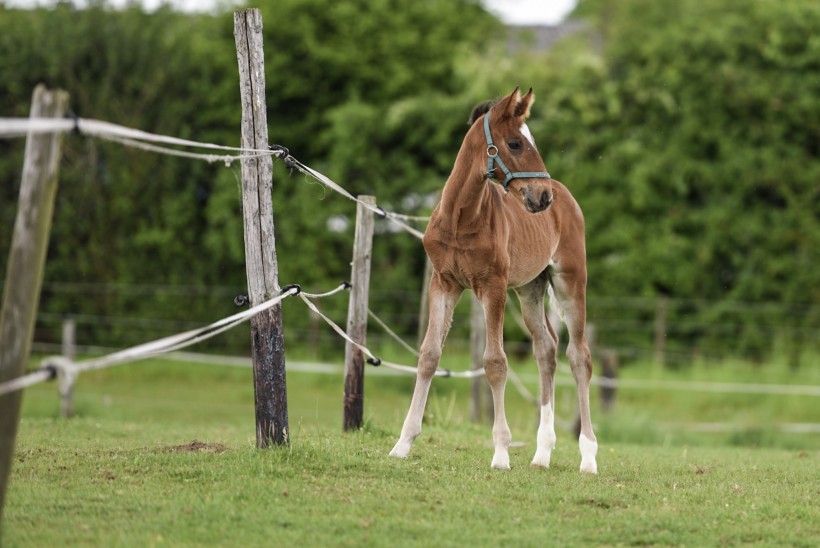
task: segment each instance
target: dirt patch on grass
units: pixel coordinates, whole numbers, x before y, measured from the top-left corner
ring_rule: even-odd
[[[218,443],[208,443],[197,440],[194,440],[187,444],[173,446],[166,448],[166,451],[178,453],[199,452],[206,452],[215,454],[219,454],[227,451],[227,447],[225,445]]]

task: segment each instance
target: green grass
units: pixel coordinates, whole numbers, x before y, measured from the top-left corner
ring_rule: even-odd
[[[561,430],[551,470],[531,469],[528,465],[534,451],[535,410],[509,388],[506,401],[515,445],[511,450],[512,471],[502,473],[488,468],[492,454],[490,428],[467,421],[468,382],[454,379],[436,379],[424,431],[407,461],[385,456],[395,441],[409,401],[412,378],[369,376],[366,389],[366,429],[356,433],[341,433],[341,376],[288,373],[291,447],[260,451],[255,449],[250,371],[157,360],[83,375],[77,384],[76,418],[66,421],[57,418],[59,404],[54,385],[40,385],[27,391],[2,531],[2,546],[94,545],[159,546],[223,545],[376,546],[711,545],[740,544],[816,546],[820,533],[820,448],[815,435],[786,436],[776,431],[748,440],[741,435],[751,425],[817,420],[816,398],[623,391],[613,412],[606,416],[593,409],[600,444],[598,476],[580,475],[577,442]],[[661,426],[717,419],[740,422],[738,432],[706,435]],[[557,397],[559,414],[571,419],[573,387],[561,385]],[[684,380],[689,373],[665,372],[660,377]],[[774,372],[768,382],[788,380]]]

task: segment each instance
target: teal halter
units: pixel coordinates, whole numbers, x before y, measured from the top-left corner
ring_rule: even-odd
[[[495,170],[494,163],[498,164],[505,176],[502,184],[506,193],[511,180],[517,178],[540,178],[551,179],[549,172],[511,172],[498,155],[499,149],[493,142],[490,130],[489,121],[489,111],[484,117],[484,131],[487,143],[488,168],[486,173],[487,178],[496,178],[494,172]]]

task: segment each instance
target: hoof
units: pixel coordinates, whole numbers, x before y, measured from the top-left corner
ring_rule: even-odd
[[[390,452],[388,456],[395,458],[407,458],[410,452],[411,444],[403,443],[400,439],[393,448]]]
[[[598,474],[597,468],[597,464],[594,460],[592,461],[582,461],[580,468],[580,472],[584,473],[593,474]]]
[[[584,473],[597,474],[597,465],[595,457],[597,453],[598,445],[596,441],[588,439],[585,435],[581,434],[579,438],[579,445],[581,456],[581,460],[580,471]]]
[[[537,450],[533,459],[530,466],[536,467],[549,468],[551,460],[551,452],[547,450]]]
[[[498,470],[509,470],[511,469],[508,452],[504,451],[499,451],[497,450],[493,458],[491,465],[492,468]]]

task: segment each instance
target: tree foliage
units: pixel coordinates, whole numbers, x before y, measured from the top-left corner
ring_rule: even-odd
[[[299,159],[336,177],[357,174],[344,185],[355,193],[376,193],[385,208],[420,207],[420,198],[438,186],[458,145],[459,129],[470,102],[457,104],[458,117],[446,116],[443,133],[438,124],[458,82],[452,77],[457,51],[479,49],[486,33],[504,32],[498,22],[469,0],[443,3],[429,0],[405,4],[387,0],[343,2],[289,0],[263,3],[270,139],[287,146]],[[73,110],[81,117],[101,119],[144,130],[208,142],[238,144],[240,113],[232,19],[227,13],[214,16],[175,13],[167,6],[149,15],[136,6],[114,11],[101,1],[81,10],[64,1],[50,8],[25,11],[0,8],[0,85],[3,116],[26,116],[31,90],[39,82],[69,90]],[[67,136],[46,281],[92,284],[167,284],[200,287],[225,286],[241,291],[245,284],[239,170],[160,156],[78,136]],[[274,183],[280,280],[320,288],[348,277],[355,205],[298,175],[290,176],[278,165]],[[44,294],[43,308],[62,313],[135,315],[209,319],[229,310],[212,299],[170,304],[157,295],[122,296],[108,291],[100,299]],[[389,236],[378,243],[375,279],[414,294],[413,310],[417,308],[423,252],[417,241]],[[0,256],[7,256],[20,176],[22,143],[0,142],[6,153],[0,160],[3,193]],[[424,153],[438,162],[433,166],[425,159],[413,170],[406,170],[409,151],[400,149],[410,134],[416,142],[428,141]],[[336,168],[329,163],[351,152],[361,169],[349,164]],[[343,231],[328,230],[328,220],[335,217],[348,221]],[[424,110],[419,95],[427,95],[436,108]],[[400,162],[389,168],[379,161],[388,155]],[[422,127],[406,127],[409,122],[423,121]]]
[[[589,21],[588,29],[545,53],[507,48],[507,31],[472,0],[399,2],[395,0],[266,0],[260,3],[264,15],[270,139],[358,194],[375,194],[383,207],[409,213],[428,213],[453,163],[473,103],[509,92],[516,85],[533,86],[538,96],[530,125],[551,173],[570,187],[587,216],[590,319],[617,327],[600,330],[602,342],[616,346],[630,338],[616,325],[651,322],[656,296],[673,298],[680,344],[689,351],[764,356],[771,350],[773,326],[790,326],[791,339],[810,338],[818,332],[820,218],[820,6],[809,0],[710,1],[582,0],[574,16]],[[29,11],[0,8],[0,116],[26,116],[32,88],[39,82],[68,90],[76,115],[201,141],[238,144],[240,114],[232,20],[229,14],[182,14],[165,7],[149,14],[134,5],[115,11],[100,0],[81,10],[67,2]],[[71,134],[66,139],[46,279],[51,282],[162,285],[242,290],[244,275],[239,169],[165,157]],[[348,277],[355,207],[349,202],[277,164],[273,186],[281,280],[319,288]],[[416,239],[387,233],[375,239],[373,291],[398,329],[414,333],[424,255]],[[159,295],[105,293],[97,297],[57,293],[44,295],[44,308],[56,312],[156,317],[158,308],[169,318],[201,321],[230,311],[229,299],[191,299],[182,306]],[[0,257],[7,255],[22,164],[22,142],[0,141]],[[737,303],[784,303],[771,316],[737,313]],[[606,308],[613,298],[646,298],[646,309]],[[647,341],[652,329],[631,336]]]
[[[546,109],[581,118],[561,128],[561,148],[575,149],[556,158],[560,163],[566,158],[587,212],[591,263],[599,274],[591,280],[592,293],[650,295],[662,294],[683,299],[703,299],[704,314],[720,325],[722,301],[788,303],[783,315],[746,318],[732,333],[692,333],[692,345],[708,340],[758,357],[772,348],[767,332],[780,323],[816,330],[820,288],[817,268],[820,245],[820,161],[820,117],[816,98],[820,93],[820,6],[812,2],[773,2],[634,2],[600,2],[607,37],[600,64],[585,69],[586,80],[550,96]]]

